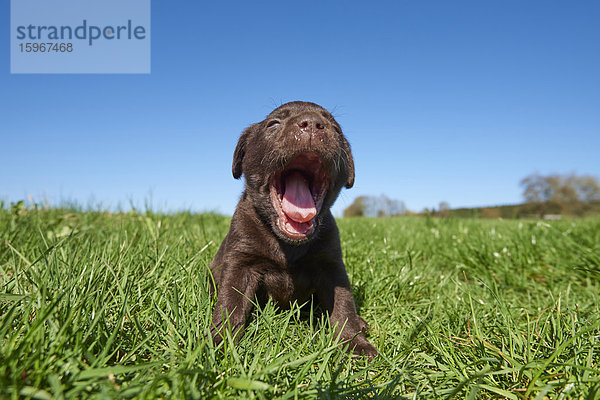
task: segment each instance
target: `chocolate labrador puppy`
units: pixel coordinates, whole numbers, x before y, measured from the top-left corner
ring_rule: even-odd
[[[262,302],[269,298],[281,307],[285,307],[295,300],[302,304],[314,295],[340,333],[341,338],[350,343],[349,348],[356,354],[374,357],[378,350],[363,336],[369,325],[357,314],[341,252],[338,229],[330,210],[342,187],[351,188],[354,182],[354,165],[349,144],[343,135],[339,125],[328,111],[314,103],[296,101],[282,105],[269,114],[264,121],[251,125],[242,133],[234,153],[232,172],[236,179],[245,176],[246,186],[232,218],[229,231],[210,266],[218,291],[211,332],[216,343],[220,342],[226,325],[230,326],[234,335],[245,325],[255,299]]]

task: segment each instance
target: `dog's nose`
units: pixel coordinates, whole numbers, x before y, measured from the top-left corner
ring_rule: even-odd
[[[308,114],[301,116],[297,123],[298,127],[303,130],[313,131],[317,131],[322,130],[325,128],[323,121],[317,116],[312,114]]]

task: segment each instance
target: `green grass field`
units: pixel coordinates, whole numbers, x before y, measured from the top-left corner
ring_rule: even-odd
[[[600,390],[600,219],[562,220],[548,223],[530,220],[471,220],[412,218],[339,220],[344,257],[360,313],[371,325],[369,339],[381,352],[373,362],[349,357],[335,340],[334,330],[322,315],[302,313],[297,306],[283,312],[269,304],[254,313],[239,344],[215,348],[207,337],[214,300],[208,294],[207,268],[227,230],[230,219],[215,215],[137,213],[117,214],[54,209],[41,211],[5,206],[0,213],[0,398],[258,398],[501,398],[598,399]]]

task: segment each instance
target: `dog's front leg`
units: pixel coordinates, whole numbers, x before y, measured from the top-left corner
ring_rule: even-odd
[[[364,337],[364,332],[368,329],[368,325],[357,313],[351,290],[350,283],[344,268],[337,267],[337,271],[328,278],[324,278],[318,288],[317,292],[319,301],[328,313],[332,325],[337,325],[337,330],[342,340],[350,342],[349,349],[358,355],[362,355],[367,356],[372,359],[378,354],[377,349]]]
[[[215,344],[220,343],[225,337],[225,329],[230,327],[233,338],[237,343],[243,334],[241,329],[244,326],[253,306],[252,302],[255,297],[256,291],[258,287],[258,278],[248,270],[239,268],[235,269],[232,268],[225,271],[218,285],[217,300],[212,319],[211,334]]]

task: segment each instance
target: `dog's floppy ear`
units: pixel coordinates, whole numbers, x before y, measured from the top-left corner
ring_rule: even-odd
[[[349,142],[342,135],[342,141],[343,155],[346,167],[348,173],[348,177],[344,187],[350,188],[354,185],[355,177],[355,172],[354,163]]]
[[[253,124],[244,130],[240,137],[234,152],[232,170],[233,176],[235,179],[239,179],[243,173],[242,166],[242,162],[245,155],[246,150],[246,146],[248,139],[256,124]]]

